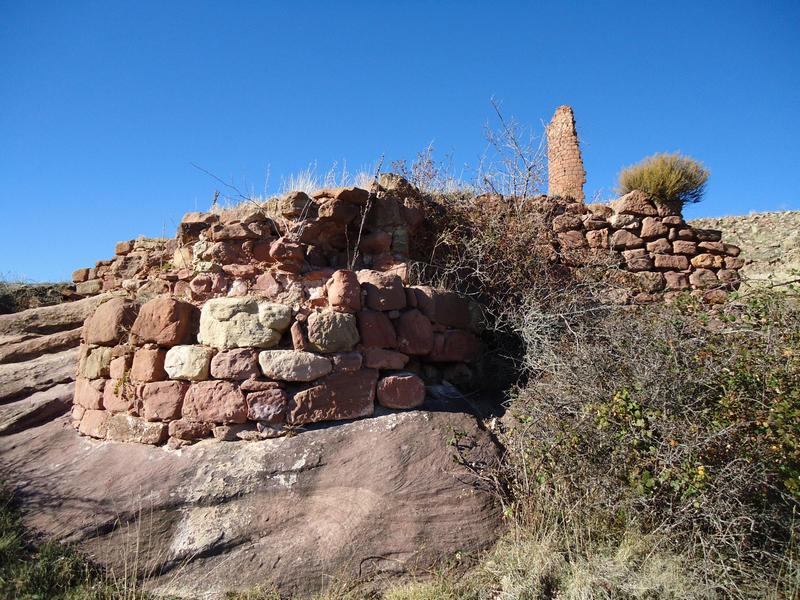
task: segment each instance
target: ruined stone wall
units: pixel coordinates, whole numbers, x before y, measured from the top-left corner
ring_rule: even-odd
[[[641,293],[623,295],[623,300],[651,301],[685,292],[700,296],[710,302],[723,301],[728,291],[738,288],[740,281],[739,271],[744,264],[740,247],[722,241],[722,231],[693,227],[685,222],[681,215],[662,205],[652,202],[644,192],[636,190],[608,204],[558,203],[552,225],[562,261],[577,268],[600,262],[628,274],[630,292]]]
[[[583,189],[586,179],[586,175],[581,156],[573,112],[571,107],[564,105],[557,109],[547,129],[548,165],[548,195],[569,198],[578,201],[583,201],[585,197]]]
[[[220,439],[263,439],[309,423],[371,416],[376,404],[397,410],[419,407],[425,399],[425,384],[442,380],[468,384],[475,376],[479,354],[480,311],[475,303],[454,293],[405,284],[408,235],[419,223],[404,194],[416,192],[388,175],[376,196],[354,188],[321,191],[313,199],[299,192],[271,201],[257,210],[248,207],[220,214],[192,213],[183,218],[176,240],[139,240],[117,244],[117,257],[76,273],[85,294],[105,289],[126,289],[127,294],[104,302],[84,324],[72,418],[81,434],[103,439],[178,446],[212,435]]]
[[[690,222],[695,227],[720,229],[725,239],[740,246],[746,258],[742,271],[745,286],[753,286],[778,284],[790,281],[796,281],[800,275],[800,211],[752,213],[747,215],[697,219]]]
[[[323,190],[311,197],[299,192],[258,205],[213,213],[187,213],[175,239],[141,239],[118,243],[115,258],[75,272],[79,292],[90,295],[105,290],[119,291],[96,309],[83,326],[73,410],[73,423],[82,434],[105,439],[178,446],[211,436],[226,440],[267,438],[315,422],[358,418],[373,414],[376,404],[391,409],[412,409],[424,403],[426,385],[444,380],[467,386],[480,377],[481,306],[459,294],[408,284],[409,239],[424,225],[419,193],[404,180],[386,174],[376,194],[355,188]],[[720,231],[690,227],[682,218],[636,190],[606,205],[543,197],[530,206],[548,212],[554,259],[575,270],[599,264],[623,283],[613,302],[649,302],[688,291],[714,303],[739,285],[740,248],[722,241]]]

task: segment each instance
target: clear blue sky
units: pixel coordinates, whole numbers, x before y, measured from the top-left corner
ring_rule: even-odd
[[[711,2],[468,2],[177,2],[34,2],[0,0],[0,191],[5,222],[0,235],[0,275],[38,280],[67,279],[72,270],[111,256],[116,241],[141,235],[171,235],[183,212],[207,208],[217,184],[191,166],[192,161],[249,189],[262,190],[268,165],[272,186],[315,161],[322,172],[335,160],[355,169],[378,159],[411,158],[432,140],[440,153],[453,152],[457,163],[474,163],[484,148],[483,125],[491,115],[490,97],[501,98],[507,112],[532,125],[548,119],[558,104],[574,106],[588,174],[587,194],[613,189],[618,169],[656,151],[680,150],[704,161],[712,173],[705,202],[690,209],[687,216],[713,216],[761,210],[800,209],[800,2]]]

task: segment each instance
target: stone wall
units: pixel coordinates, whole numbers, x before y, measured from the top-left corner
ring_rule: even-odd
[[[357,188],[322,190],[311,197],[298,191],[281,198],[216,213],[189,213],[182,219],[175,239],[141,239],[117,243],[115,257],[74,273],[82,294],[116,291],[87,319],[82,331],[73,412],[74,425],[85,435],[115,440],[178,446],[212,435],[221,439],[263,439],[315,422],[358,418],[372,414],[376,404],[394,410],[422,406],[426,384],[447,380],[467,387],[480,377],[482,311],[478,303],[452,292],[408,284],[409,241],[423,225],[425,199],[402,178],[386,174],[374,194]],[[715,303],[739,285],[739,247],[722,242],[719,230],[692,228],[680,217],[636,190],[606,205],[581,203],[562,197],[536,199],[529,207],[547,212],[554,260],[578,270],[602,263],[608,275],[620,275],[625,288],[612,302],[649,302],[688,291]]]
[[[662,205],[652,202],[644,192],[636,190],[607,204],[557,203],[552,223],[561,257],[569,265],[578,268],[599,262],[628,274],[641,292],[636,296],[626,295],[624,300],[652,301],[686,292],[700,296],[710,302],[724,301],[728,291],[738,288],[740,281],[739,271],[745,263],[739,247],[722,241],[722,233],[718,230],[693,227],[685,222],[681,215]]]
[[[586,175],[582,161],[572,108],[566,105],[558,107],[546,130],[547,136],[548,158],[548,195],[569,198],[578,201],[583,201],[585,196],[583,189],[586,179]]]
[[[800,211],[751,213],[747,215],[699,219],[691,221],[691,225],[695,227],[720,229],[725,239],[740,246],[745,257],[745,261],[741,271],[745,285],[752,286],[778,284],[790,281],[796,281],[800,275]]]
[[[122,288],[128,293],[104,302],[84,324],[72,417],[80,433],[103,439],[178,446],[211,435],[221,439],[260,439],[284,434],[288,429],[320,421],[350,419],[371,415],[376,404],[393,409],[419,408],[425,397],[425,384],[442,380],[467,384],[474,378],[479,356],[480,308],[472,301],[453,293],[405,284],[408,232],[418,225],[415,211],[406,204],[416,192],[401,180],[386,176],[377,195],[354,188],[321,191],[312,198],[298,192],[254,208],[245,207],[220,214],[190,213],[184,217],[175,240],[137,240],[117,244],[117,257],[74,275],[92,286],[83,293]]]

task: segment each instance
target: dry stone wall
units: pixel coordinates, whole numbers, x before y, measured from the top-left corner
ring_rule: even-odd
[[[376,404],[391,409],[417,408],[425,401],[425,384],[444,380],[468,386],[480,376],[482,310],[477,303],[456,293],[408,284],[409,239],[424,224],[423,197],[402,178],[385,174],[375,194],[356,188],[323,190],[311,197],[298,191],[266,203],[213,213],[188,213],[181,222],[175,239],[142,239],[118,243],[115,257],[74,273],[82,294],[116,291],[88,317],[82,330],[72,418],[81,434],[104,439],[179,446],[210,436],[226,440],[268,438],[311,423],[364,417],[373,414]],[[613,300],[646,302],[689,291],[715,303],[738,285],[742,260],[738,246],[722,242],[719,230],[692,228],[680,217],[636,190],[606,205],[577,202],[563,198],[540,198],[531,206],[548,212],[555,259],[575,270],[603,262],[611,273],[624,274],[630,291]]]
[[[314,199],[297,192],[257,210],[242,209],[221,214],[195,213],[184,217],[176,240],[140,240],[118,244],[116,259],[99,263],[94,269],[77,271],[76,278],[93,284],[89,291],[122,288],[129,293],[104,302],[84,324],[72,418],[81,434],[103,439],[178,446],[211,436],[224,440],[259,439],[281,435],[289,429],[317,422],[371,416],[376,404],[393,409],[419,408],[425,398],[425,383],[442,379],[465,383],[474,377],[479,354],[480,307],[455,293],[405,284],[408,231],[416,226],[415,212],[405,205],[404,182],[387,176],[378,195],[354,188],[321,191]]]
[[[720,229],[725,239],[740,246],[745,256],[745,261],[741,271],[745,285],[751,286],[780,284],[797,280],[800,276],[800,211],[751,213],[747,215],[697,219],[690,223],[695,227]]]
[[[653,201],[643,192],[635,190],[607,204],[591,204],[560,202],[555,204],[552,226],[562,258],[568,265],[578,268],[598,262],[598,253],[605,263],[628,273],[641,293],[632,297],[637,301],[651,301],[688,292],[702,297],[709,302],[723,301],[730,290],[737,289],[740,283],[739,271],[744,264],[740,247],[722,241],[722,231],[693,227],[671,209]]]

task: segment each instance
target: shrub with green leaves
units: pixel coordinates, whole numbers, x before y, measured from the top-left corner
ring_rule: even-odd
[[[758,597],[769,587],[791,596],[797,585],[798,524],[795,517],[800,509],[800,308],[794,295],[765,291],[751,293],[712,310],[688,294],[670,306],[608,309],[589,318],[572,319],[566,336],[556,333],[549,344],[539,343],[536,359],[543,372],[517,392],[510,407],[518,423],[504,438],[515,499],[532,510],[553,490],[577,502],[592,497],[591,510],[611,535],[621,519],[628,530],[633,522],[645,534],[660,532],[698,561],[708,581],[714,580],[729,597]]]
[[[623,169],[619,175],[618,193],[624,194],[637,189],[646,193],[657,202],[678,211],[686,204],[699,202],[703,196],[709,172],[702,163],[690,157],[675,153],[658,153],[646,158],[639,163]]]

